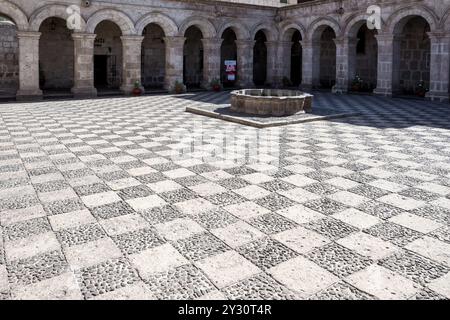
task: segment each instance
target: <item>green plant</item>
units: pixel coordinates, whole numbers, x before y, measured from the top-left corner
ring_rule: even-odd
[[[358,75],[356,75],[352,82],[352,90],[355,91],[359,91],[363,88],[364,82],[360,76]]]
[[[425,97],[426,93],[428,92],[428,88],[426,88],[426,86],[425,81],[421,80],[416,84],[415,94],[420,97]]]
[[[140,89],[141,85],[139,81],[135,81],[134,86],[135,89]]]
[[[174,84],[172,88],[171,92],[178,94],[184,93],[187,90],[185,85],[179,81],[177,79]]]

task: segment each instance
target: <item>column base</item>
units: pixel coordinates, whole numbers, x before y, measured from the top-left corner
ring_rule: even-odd
[[[311,84],[300,84],[299,87],[300,90],[307,92],[311,92],[313,89],[313,85]]]
[[[333,86],[332,91],[333,94],[344,94],[348,93],[348,88],[344,87],[337,86]]]
[[[17,90],[16,99],[18,101],[31,101],[42,100],[43,98],[43,94],[42,90],[19,90],[18,92]]]
[[[98,89],[89,87],[90,88],[72,88],[71,92],[73,93],[74,98],[78,99],[91,98],[97,97],[97,90]]]
[[[391,89],[377,88],[373,91],[373,94],[380,96],[392,97],[393,95],[393,93]]]
[[[431,91],[426,94],[426,99],[433,101],[442,102],[450,102],[449,93],[443,92],[435,92]]]

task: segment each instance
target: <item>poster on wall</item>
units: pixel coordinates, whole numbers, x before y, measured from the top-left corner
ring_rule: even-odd
[[[237,62],[236,60],[225,60],[225,70],[226,76],[228,81],[234,81],[236,80]]]

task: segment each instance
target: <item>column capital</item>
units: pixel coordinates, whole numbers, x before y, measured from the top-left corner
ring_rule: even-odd
[[[143,41],[145,37],[143,36],[129,35],[125,35],[127,36],[122,36],[119,38],[123,41],[121,42],[141,42]]]
[[[438,31],[427,32],[427,34],[431,40],[449,40],[450,38],[450,33],[449,31],[441,30],[436,30]]]
[[[302,47],[307,48],[311,48],[317,46],[319,46],[321,44],[320,40],[316,40],[306,39],[305,40],[301,40],[300,42],[302,46]]]
[[[163,40],[164,40],[166,44],[170,45],[184,45],[185,41],[186,41],[186,37],[178,36],[172,36],[170,37],[164,37]]]
[[[40,32],[24,31],[18,31],[17,33],[17,37],[20,38],[27,38],[36,39],[40,39],[41,34]]]
[[[74,32],[76,33],[72,33],[72,35],[71,35],[73,39],[82,39],[91,40],[95,40],[97,36],[96,34],[86,33],[82,33]]]
[[[235,40],[236,46],[241,47],[249,46],[253,47],[256,41],[254,40]]]
[[[202,38],[201,40],[203,44],[203,45],[214,46],[221,46],[224,39],[220,38]]]
[[[380,34],[376,34],[375,36],[378,42],[379,41],[396,41],[400,40],[405,37],[403,36],[398,34],[384,33],[378,33]]]

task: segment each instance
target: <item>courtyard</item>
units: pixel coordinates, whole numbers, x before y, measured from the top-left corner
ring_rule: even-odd
[[[450,295],[450,116],[448,104],[409,99],[393,99],[369,96],[315,93],[315,105],[360,115],[342,118],[260,129],[184,112],[186,107],[225,106],[229,101],[229,93],[200,92],[191,94],[0,104],[0,299],[387,299],[449,299]]]

